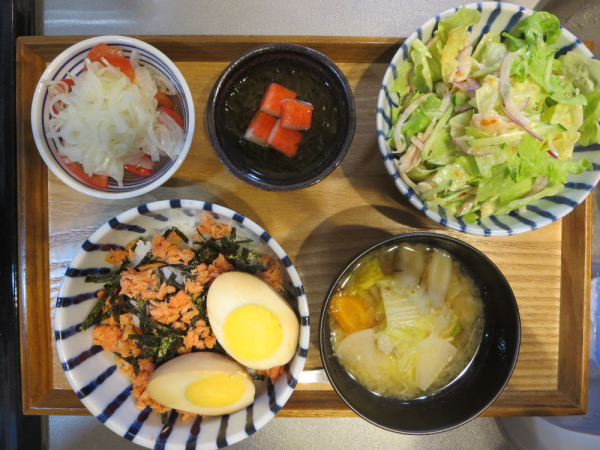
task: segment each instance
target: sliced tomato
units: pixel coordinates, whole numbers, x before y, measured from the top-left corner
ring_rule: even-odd
[[[156,111],[162,112],[166,114],[170,117],[182,128],[184,127],[183,121],[181,117],[173,110],[169,108],[163,106],[159,106]]]
[[[81,165],[82,164],[71,162],[69,158],[63,155],[59,155],[62,160],[69,170],[78,178],[85,183],[101,189],[107,189],[108,185],[108,176],[98,175],[88,176]]]
[[[103,58],[111,65],[117,68],[127,76],[133,84],[135,81],[135,71],[132,66],[129,60],[123,57],[108,55]]]
[[[117,47],[107,45],[103,43],[100,43],[93,47],[88,54],[88,58],[93,62],[100,62],[103,57],[115,56],[119,57],[124,58],[124,54],[122,50]]]
[[[75,81],[69,78],[65,78],[61,80],[63,82],[67,85],[68,89],[66,92],[70,92],[72,87],[74,86],[75,82]]]
[[[153,172],[152,170],[141,166],[142,165],[127,164],[125,165],[124,166],[125,170],[140,176],[148,176],[152,174]]]
[[[76,83],[71,79],[67,78],[60,80],[63,82],[67,85],[67,90],[65,91],[63,86],[61,85],[56,85],[56,88],[63,93],[70,92],[72,87]],[[62,101],[57,101],[52,107],[54,113],[58,115],[59,111],[58,106],[62,105]]]
[[[155,97],[158,103],[158,106],[163,106],[168,108],[172,110],[174,110],[175,106],[174,102],[170,99],[168,95],[163,92],[159,91],[158,91]]]

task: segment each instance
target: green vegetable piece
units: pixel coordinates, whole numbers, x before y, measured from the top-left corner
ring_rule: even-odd
[[[100,324],[102,319],[102,315],[107,299],[108,301],[109,295],[108,290],[105,290],[105,293],[99,298],[90,312],[79,328],[81,332],[84,331],[91,327],[91,326]]]
[[[453,327],[450,332],[450,336],[455,337],[462,331],[462,329],[461,325],[457,322]]]
[[[448,36],[451,30],[461,27],[468,27],[472,25],[476,25],[481,19],[481,13],[475,9],[470,9],[463,7],[455,13],[440,20],[436,34],[442,43],[444,44],[448,41]]]

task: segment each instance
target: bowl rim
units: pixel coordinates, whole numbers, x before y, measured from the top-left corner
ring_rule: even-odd
[[[396,187],[409,201],[416,208],[421,211],[429,218],[440,224],[457,231],[468,234],[482,236],[502,236],[513,235],[537,230],[558,220],[570,213],[573,209],[586,200],[589,194],[600,181],[600,171],[595,175],[595,179],[592,189],[586,192],[574,207],[563,203],[557,213],[541,215],[537,220],[526,219],[510,226],[502,227],[496,224],[498,217],[503,217],[510,214],[499,216],[492,215],[496,220],[493,225],[468,224],[455,221],[453,217],[446,217],[446,210],[442,208],[444,213],[440,214],[433,209],[427,208],[401,178],[397,170],[389,158],[390,153],[383,129],[383,107],[386,101],[387,93],[387,87],[386,79],[391,76],[393,81],[393,67],[399,67],[404,61],[403,53],[421,33],[423,29],[433,26],[441,18],[448,17],[462,8],[482,10],[498,10],[502,12],[515,14],[521,13],[523,18],[530,16],[534,11],[528,8],[510,3],[486,1],[486,2],[470,3],[445,10],[429,19],[408,36],[391,60],[382,80],[381,88],[378,95],[375,120],[378,145],[387,172],[393,180]],[[591,58],[595,58],[591,51],[573,34],[561,25],[561,36],[564,36],[586,55]]]
[[[481,251],[469,244],[457,238],[443,234],[428,232],[411,232],[391,236],[377,242],[349,259],[333,280],[325,295],[320,312],[318,334],[320,355],[324,370],[331,385],[345,404],[361,418],[378,427],[392,432],[409,435],[424,435],[435,434],[455,429],[473,420],[490,407],[502,393],[508,384],[514,372],[520,352],[522,328],[519,307],[511,287],[504,275],[494,262]],[[360,413],[351,403],[342,391],[333,381],[329,371],[329,365],[324,352],[327,339],[323,337],[325,322],[328,318],[328,308],[338,283],[350,268],[359,260],[371,252],[390,244],[412,239],[413,238],[439,239],[457,244],[478,255],[495,269],[499,276],[499,281],[505,285],[511,294],[510,301],[516,312],[516,347],[513,359],[510,364],[507,376],[495,395],[481,408],[465,420],[448,427],[424,431],[400,430],[382,425]]]
[[[88,253],[83,246],[89,243],[98,243],[109,232],[114,230],[112,223],[126,224],[135,219],[146,215],[172,209],[191,209],[201,212],[213,213],[228,218],[250,230],[262,243],[273,251],[281,262],[295,289],[294,295],[297,300],[299,319],[298,349],[288,364],[295,363],[295,368],[289,372],[291,378],[286,381],[283,393],[277,395],[277,411],[270,409],[273,415],[268,417],[266,421],[260,416],[254,416],[254,426],[257,431],[270,421],[287,402],[292,394],[305,365],[310,341],[310,324],[309,317],[310,311],[304,286],[297,270],[288,255],[275,238],[254,221],[229,208],[208,201],[181,199],[171,199],[152,202],[131,208],[125,211],[104,223],[94,231],[78,249],[69,264],[69,268],[75,263],[83,261]],[[77,383],[72,372],[63,368],[66,360],[64,340],[58,340],[54,339],[55,347],[66,377],[72,389],[76,392],[83,387]],[[116,422],[110,418],[103,422],[110,430],[123,437],[128,430],[128,425]],[[66,309],[62,307],[58,307],[53,322],[54,330],[60,330],[60,321]],[[228,446],[240,441],[251,435],[236,431],[232,437],[228,437]],[[136,439],[137,444],[153,449],[156,441],[140,440]],[[60,298],[68,278],[64,276],[56,299]],[[80,400],[89,411],[87,403],[92,401],[89,396]]]
[[[148,43],[132,37],[115,35],[104,35],[81,40],[64,50],[50,62],[37,83],[32,101],[30,118],[32,132],[38,152],[49,169],[63,182],[77,191],[96,198],[111,199],[123,199],[135,197],[151,191],[166,182],[180,167],[188,154],[193,138],[195,127],[195,107],[192,95],[186,80],[177,67],[164,53]],[[41,81],[52,77],[59,68],[59,62],[81,51],[89,46],[93,46],[100,43],[119,46],[124,44],[134,45],[155,56],[170,69],[181,86],[184,100],[187,104],[189,115],[188,129],[181,152],[177,157],[169,169],[153,182],[140,188],[125,192],[106,192],[88,187],[85,183],[68,175],[63,167],[50,157],[51,151],[42,140],[46,133],[41,127],[39,119],[43,113],[42,104],[47,88]]]
[[[274,42],[253,47],[231,61],[217,79],[208,97],[206,119],[209,140],[218,158],[228,171],[241,180],[253,186],[267,191],[284,192],[311,187],[324,179],[339,166],[351,147],[355,132],[356,124],[356,109],[353,92],[345,75],[335,62],[322,53],[309,47],[297,44],[281,42]],[[225,83],[237,69],[253,59],[269,53],[296,53],[312,59],[333,74],[340,83],[348,105],[348,132],[343,140],[342,146],[332,163],[306,181],[290,184],[278,185],[263,181],[258,181],[248,177],[236,166],[228,156],[226,150],[221,146],[217,133],[217,127],[215,121],[215,113],[217,106],[217,99],[221,92]],[[341,136],[336,139],[341,141]]]

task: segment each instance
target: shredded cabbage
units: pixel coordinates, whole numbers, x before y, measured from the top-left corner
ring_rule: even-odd
[[[391,110],[392,128],[388,137],[395,163],[403,180],[416,192],[428,207],[439,206],[471,223],[492,214],[500,215],[521,208],[542,197],[555,194],[563,188],[569,173],[578,174],[593,168],[587,159],[571,162],[574,146],[600,143],[600,62],[571,51],[557,59],[555,45],[561,32],[558,18],[546,12],[535,12],[520,22],[508,33],[489,32],[472,48],[468,28],[480,21],[481,15],[478,10],[463,8],[441,21],[433,38],[427,44],[415,39],[411,46],[410,56],[399,69],[398,76],[389,89],[399,96],[399,105]]]
[[[49,86],[51,97],[49,104],[51,117],[46,130],[47,136],[55,140],[57,147],[71,162],[80,163],[87,175],[105,175],[117,180],[118,186],[122,185],[125,164],[137,164],[141,156],[148,154],[155,163],[163,156],[175,159],[183,149],[184,133],[180,126],[167,114],[157,111],[157,101],[155,97],[159,89],[167,94],[175,93],[172,83],[161,74],[148,67],[138,64],[139,56],[133,51],[130,60],[135,72],[134,83],[119,69],[108,64],[86,60],[85,64],[86,70],[71,79],[75,82],[70,91],[64,81],[44,82]]]

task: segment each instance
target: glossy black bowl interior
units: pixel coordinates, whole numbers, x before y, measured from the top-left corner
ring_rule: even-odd
[[[326,56],[316,51],[299,45],[283,43],[275,43],[257,47],[243,54],[227,67],[216,82],[210,95],[207,108],[207,124],[211,143],[218,157],[229,171],[239,178],[256,187],[272,191],[287,191],[305,188],[313,185],[322,180],[338,166],[348,151],[354,135],[355,127],[355,110],[353,96],[347,80],[339,68]],[[324,152],[311,172],[303,175],[291,173],[282,180],[258,174],[248,168],[236,145],[228,141],[225,127],[224,112],[225,97],[232,86],[254,68],[277,61],[297,63],[329,85],[338,111],[338,129],[334,143]]]
[[[515,297],[506,279],[495,265],[480,251],[454,238],[431,233],[413,233],[392,237],[377,244],[354,258],[332,284],[322,308],[319,333],[322,361],[330,381],[337,392],[349,407],[366,420],[378,426],[391,431],[412,434],[434,433],[450,429],[465,423],[487,409],[502,391],[510,378],[517,360],[520,343],[520,319]],[[482,342],[467,371],[455,381],[435,394],[423,399],[402,400],[380,396],[364,388],[345,370],[334,354],[330,340],[329,303],[338,283],[355,265],[358,259],[370,252],[392,244],[421,244],[446,250],[460,261],[479,287],[484,304],[484,326]]]

